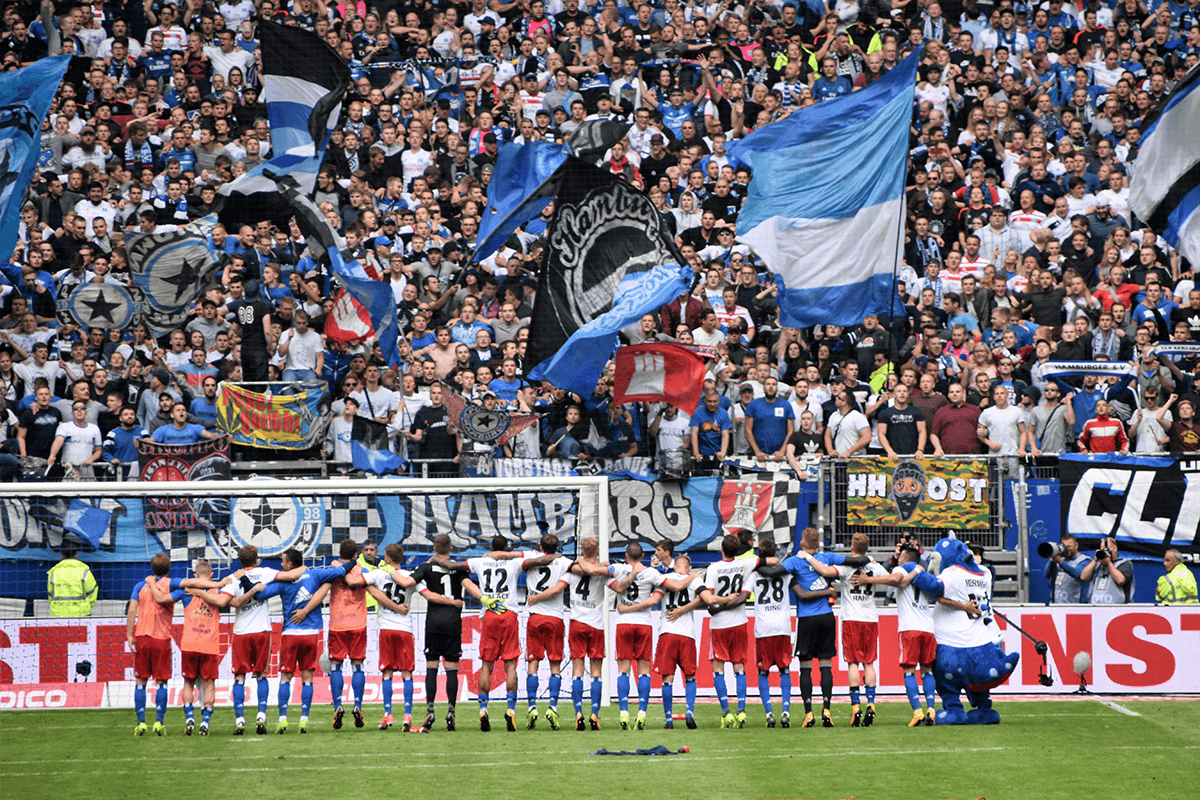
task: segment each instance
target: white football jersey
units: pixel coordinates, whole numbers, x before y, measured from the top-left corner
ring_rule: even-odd
[[[769,578],[754,572],[751,585],[755,594],[755,617],[754,634],[756,638],[762,638],[791,635],[793,610],[790,587],[793,579],[790,574]]]
[[[710,564],[705,572],[704,585],[717,596],[725,596],[740,593],[751,594],[753,590],[750,576],[757,562],[753,557],[728,561],[721,561]],[[732,608],[719,611],[710,618],[710,630],[732,628],[745,624],[748,620],[745,603]]]
[[[992,583],[990,572],[984,570],[982,574],[975,574],[958,565],[954,565],[940,572],[938,577],[945,584],[944,597],[963,603],[976,601],[983,615],[972,619],[966,612],[938,603],[934,606],[933,613],[934,630],[938,644],[962,648],[975,647],[999,641],[1001,636],[992,614],[990,604]]]
[[[882,577],[888,574],[886,570],[874,560],[862,567],[839,566],[839,584],[841,600],[841,617],[843,621],[878,622],[878,612],[875,600],[874,586],[870,584],[855,586],[850,583],[850,577],[856,573]]]
[[[567,583],[565,575],[573,562],[568,558],[560,556],[548,565],[529,570],[526,575],[527,596],[540,593],[553,587],[560,582]],[[529,607],[530,615],[539,615],[562,618],[564,611],[564,594],[560,592],[547,600],[543,600]]]
[[[477,577],[479,586],[484,595],[503,599],[509,609],[519,614],[521,609],[518,590],[518,579],[522,571],[522,563],[525,558],[535,558],[537,554],[525,553],[523,558],[501,560],[484,557],[469,558],[466,563],[470,572]],[[481,618],[488,610],[483,607],[480,612]]]
[[[234,635],[240,635],[271,631],[271,620],[267,601],[253,598],[235,611]],[[249,569],[246,574],[253,584],[261,583],[266,584],[274,580],[278,573],[276,570],[261,566]],[[244,593],[238,580],[221,588],[221,591],[234,597],[240,596]]]
[[[411,605],[411,597],[416,587],[405,590],[394,580],[392,571],[385,564],[384,568],[372,570],[364,574],[364,579],[368,585],[374,586],[386,594],[394,603]],[[378,630],[395,630],[413,633],[412,618],[407,614],[401,614],[379,604],[377,614]],[[398,570],[404,578],[411,574],[406,570]]]
[[[915,585],[911,584],[897,590],[896,595],[899,631],[921,631],[933,633],[934,629],[933,618],[933,603],[928,596],[918,590]],[[906,571],[903,566],[897,566],[892,570],[892,574],[905,575]]]
[[[571,609],[570,614],[571,622],[578,622],[600,630],[604,628],[603,609],[606,577],[579,575],[568,571],[565,576],[569,588]]]
[[[673,634],[695,639],[695,629],[694,610],[683,613],[675,620],[668,620],[666,614],[670,611],[685,606],[694,600],[701,590],[702,584],[697,573],[697,578],[683,590],[677,592],[663,588],[663,603],[660,610],[659,623],[659,634]],[[672,571],[665,576],[667,580],[675,580],[685,577],[676,572]]]
[[[661,594],[660,585],[669,579],[651,567],[642,570],[630,584],[623,594],[618,595],[617,606],[632,606],[644,601],[657,591]],[[652,621],[649,608],[640,611],[618,614],[617,625],[651,625]],[[632,568],[629,564],[615,564],[614,569],[614,576],[609,583],[609,587],[613,588],[631,572]]]

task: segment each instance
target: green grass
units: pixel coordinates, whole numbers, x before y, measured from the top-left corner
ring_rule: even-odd
[[[40,798],[279,798],[341,797],[461,800],[549,797],[696,800],[711,798],[1110,798],[1188,799],[1200,793],[1200,702],[1122,702],[1139,716],[1128,716],[1097,702],[997,702],[1004,721],[1000,726],[907,728],[908,704],[884,702],[872,729],[850,729],[846,700],[835,699],[835,729],[800,729],[801,705],[791,730],[765,729],[760,705],[749,705],[750,725],[744,730],[720,730],[717,706],[703,703],[698,709],[699,730],[662,730],[661,706],[651,706],[647,731],[620,732],[615,707],[603,716],[603,731],[575,733],[564,714],[564,731],[551,732],[543,720],[534,732],[523,730],[524,703],[519,704],[520,731],[504,731],[503,703],[492,703],[493,732],[484,735],[476,728],[474,703],[460,705],[460,731],[448,735],[440,722],[430,735],[377,730],[380,708],[367,708],[367,728],[331,730],[329,708],[315,710],[309,735],[286,735],[253,736],[232,738],[232,711],[216,710],[213,736],[183,736],[181,709],[169,709],[167,737],[134,738],[132,711],[7,712],[0,715],[0,786],[9,800]],[[691,753],[662,758],[595,757],[590,750],[649,747],[689,745]]]

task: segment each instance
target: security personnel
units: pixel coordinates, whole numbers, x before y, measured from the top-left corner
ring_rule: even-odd
[[[1194,575],[1182,561],[1180,552],[1172,549],[1165,552],[1163,564],[1168,573],[1157,580],[1155,596],[1156,601],[1166,604],[1194,604],[1198,603],[1197,581]]]
[[[373,539],[368,539],[362,546],[361,550],[356,562],[361,566],[364,573],[372,570],[385,568],[385,565],[378,556],[378,549],[376,544]],[[367,609],[369,613],[374,613],[377,609],[377,603],[368,593],[366,596]]]
[[[52,617],[90,617],[98,596],[98,585],[88,565],[76,559],[77,549],[71,544],[64,541],[61,550],[61,560],[48,573],[48,592]]]

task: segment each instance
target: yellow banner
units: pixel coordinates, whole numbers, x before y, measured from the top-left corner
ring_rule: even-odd
[[[988,528],[990,506],[988,488],[987,462],[944,459],[903,459],[896,461],[879,459],[850,461],[847,468],[847,523],[855,525],[880,525],[919,528],[943,528],[953,530],[979,530]]]

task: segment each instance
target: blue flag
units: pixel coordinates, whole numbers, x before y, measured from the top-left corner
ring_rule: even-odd
[[[99,548],[102,537],[108,530],[112,517],[111,513],[94,507],[79,499],[72,499],[69,508],[62,521],[62,527],[64,531],[76,535],[82,541],[89,543],[94,548]]]
[[[0,74],[0,182],[0,252],[12,253],[15,249],[20,220],[20,210],[25,191],[29,185],[41,150],[41,127],[70,61],[70,56],[63,55],[42,60],[24,69]]]
[[[785,119],[761,128],[729,148],[729,159],[751,166],[754,177],[738,220],[739,241],[753,248],[776,276],[781,326],[804,327],[820,324],[857,325],[867,314],[900,312],[894,277],[903,252],[904,196],[908,142],[918,61],[915,53],[863,90],[800,110]]]
[[[645,272],[628,273],[621,281],[614,296],[611,309],[579,328],[551,358],[535,367],[530,376],[531,380],[541,380],[585,397],[590,396],[605,365],[618,345],[618,332],[639,320],[644,314],[654,312],[681,295],[690,287],[693,275],[692,267],[676,265],[662,265]]]
[[[1153,230],[1161,232],[1164,239],[1193,264],[1200,262],[1200,139],[1196,132],[1196,123],[1200,118],[1200,67],[1194,67],[1176,84],[1164,106],[1147,115],[1141,127],[1141,142],[1130,185],[1129,207],[1139,219]]]
[[[334,272],[345,286],[350,295],[366,309],[370,317],[376,340],[380,346],[382,355],[390,366],[398,366],[401,360],[398,347],[399,330],[394,295],[389,285],[382,281],[353,277],[337,250],[330,250],[331,260]]]
[[[563,146],[553,142],[530,142],[519,146],[508,144],[500,149],[489,186],[487,207],[479,226],[478,243],[472,258],[472,262],[478,262],[500,249],[517,228],[538,216],[553,199],[557,187],[556,172],[569,156]]]
[[[387,426],[368,418],[355,416],[353,423],[351,437],[352,460],[354,468],[378,475],[406,467],[408,462],[390,449],[390,445]]]

